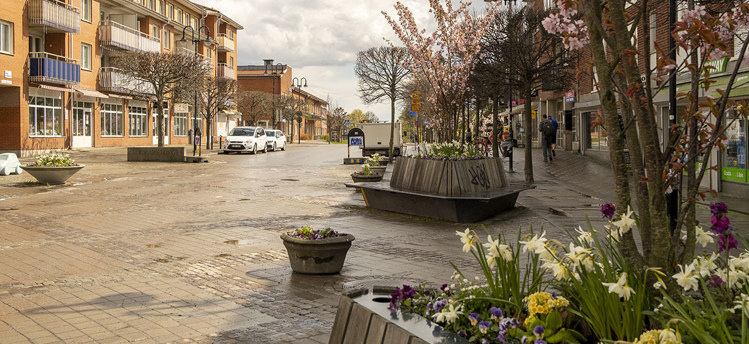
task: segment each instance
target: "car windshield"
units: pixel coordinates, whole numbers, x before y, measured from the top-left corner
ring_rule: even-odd
[[[266,135],[266,136],[270,137],[274,137],[275,135],[275,131],[271,130],[267,130],[265,131]]]
[[[252,128],[234,128],[230,131],[229,136],[253,136],[255,132],[256,131]]]

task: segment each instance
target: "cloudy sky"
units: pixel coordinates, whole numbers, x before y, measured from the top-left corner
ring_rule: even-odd
[[[354,73],[354,66],[357,52],[388,43],[382,38],[395,39],[391,29],[381,13],[383,10],[395,17],[394,5],[396,0],[359,0],[351,1],[329,0],[192,0],[198,3],[217,9],[242,25],[244,29],[239,32],[238,43],[238,65],[261,65],[264,59],[274,59],[274,63],[289,64],[293,69],[293,76],[306,78],[309,86],[306,90],[325,100],[329,96],[337,104],[349,112],[357,108],[372,111],[382,120],[390,119],[389,105],[385,103],[366,105],[360,101],[357,90],[357,79]],[[411,9],[419,26],[423,27],[431,23],[428,11],[428,0],[400,0]],[[483,0],[475,0],[474,9],[483,12],[485,5]]]

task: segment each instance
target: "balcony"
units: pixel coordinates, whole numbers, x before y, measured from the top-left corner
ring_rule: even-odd
[[[217,77],[222,77],[231,79],[235,79],[235,72],[233,68],[225,63],[218,63],[217,73],[218,73]]]
[[[142,95],[151,95],[156,94],[152,85],[141,80],[130,78],[123,73],[119,69],[112,67],[101,67],[99,74],[99,83],[101,91],[125,94]]]
[[[41,26],[46,27],[48,32],[63,32],[80,33],[80,14],[79,9],[67,4],[62,1],[54,0],[28,0],[28,7],[29,26]]]
[[[102,45],[131,51],[142,52],[153,52],[157,53],[161,51],[160,40],[152,36],[110,20],[106,20],[101,22],[99,29],[100,40]]]
[[[197,53],[197,57],[205,64],[211,69],[211,73],[212,75],[213,68],[212,59],[209,58],[203,55],[204,54]],[[193,49],[189,49],[185,47],[180,47],[182,48],[177,49],[177,52],[191,55],[196,54]]]
[[[78,85],[80,82],[80,66],[78,61],[73,59],[69,59],[65,57],[43,52],[34,52],[29,54],[29,81],[39,83],[47,83],[65,85]]]
[[[234,47],[235,45],[234,40],[225,34],[218,34],[218,48],[217,46],[218,51],[228,52],[232,52],[234,51]]]

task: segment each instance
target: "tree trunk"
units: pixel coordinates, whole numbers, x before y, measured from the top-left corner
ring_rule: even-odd
[[[164,140],[163,125],[164,121],[163,116],[163,96],[157,98],[157,119],[156,123],[157,129],[157,134],[158,138],[157,139],[158,147],[164,147]]]
[[[480,131],[480,121],[481,115],[480,117],[481,111],[480,113],[481,107],[481,98],[477,96],[476,101],[476,116],[475,123],[474,132],[477,138],[481,138]]]
[[[393,163],[394,149],[394,145],[395,113],[395,104],[396,100],[394,96],[391,99],[391,121],[390,132],[389,153],[388,158],[389,162]]]
[[[525,182],[528,186],[534,183],[534,182],[531,145],[532,139],[532,133],[537,129],[532,127],[531,100],[532,89],[530,84],[526,83],[523,87],[523,98],[525,99],[523,117],[523,122],[526,129],[526,134],[523,140],[525,145],[524,154],[525,161],[524,164],[524,170]],[[543,143],[541,137],[539,134],[539,142]]]
[[[492,138],[493,136],[492,145],[492,154],[494,158],[499,158],[499,133],[498,129],[499,123],[498,119],[499,103],[499,95],[495,95],[493,99],[492,128]]]

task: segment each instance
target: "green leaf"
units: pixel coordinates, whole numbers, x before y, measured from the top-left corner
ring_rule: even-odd
[[[553,335],[546,337],[545,339],[547,343],[579,343],[585,339],[581,334],[576,331],[563,328]]]
[[[556,311],[553,311],[547,315],[546,320],[545,329],[547,329],[551,332],[553,332],[562,327],[562,317],[560,313]]]

